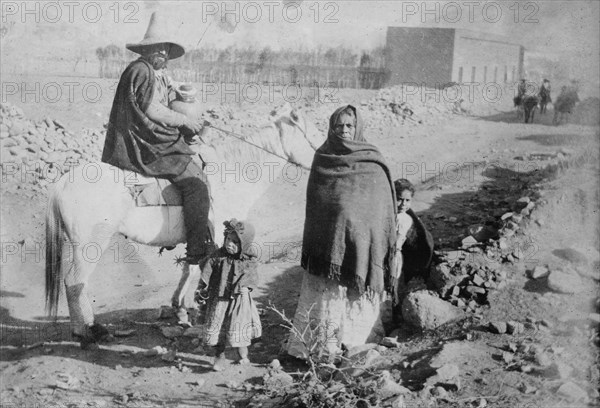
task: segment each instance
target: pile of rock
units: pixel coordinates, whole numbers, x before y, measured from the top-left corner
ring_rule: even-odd
[[[512,211],[504,212],[493,225],[473,225],[468,228],[469,235],[462,240],[462,249],[444,252],[436,252],[438,258],[441,262],[432,268],[430,282],[441,298],[466,311],[475,312],[480,306],[488,304],[488,295],[491,290],[502,288],[506,283],[508,272],[501,264],[506,263],[511,263],[523,258],[527,248],[526,242],[515,245],[514,235],[519,230],[520,226],[535,207],[535,203],[527,195],[518,199],[512,206]]]
[[[465,310],[476,311],[480,306],[488,304],[488,294],[490,290],[501,288],[506,284],[507,272],[500,266],[496,267],[492,264],[479,264],[475,262],[471,254],[460,250],[448,252],[442,255],[443,261],[432,269],[431,278],[431,283],[442,298],[448,300],[454,305]]]
[[[105,130],[84,130],[77,135],[67,129],[60,121],[48,117],[43,120],[36,122],[27,119],[20,108],[5,103],[0,105],[0,162],[2,166],[6,191],[17,189],[22,189],[26,186],[43,193],[48,185],[58,180],[60,175],[67,172],[74,165],[94,161],[99,161],[104,140]]]
[[[523,196],[514,202],[511,210],[500,214],[496,221],[491,225],[473,225],[468,228],[469,235],[462,240],[462,248],[470,252],[481,252],[487,249],[486,255],[489,257],[498,255],[490,251],[500,252],[503,261],[514,262],[515,256],[519,257],[518,251],[511,250],[510,239],[520,228],[520,226],[531,213],[535,207],[535,203],[529,196]]]
[[[457,113],[465,113],[465,110],[457,110],[455,101],[449,102],[440,95],[444,91],[431,89],[419,88],[415,91],[415,87],[400,85],[381,89],[376,97],[367,101],[361,101],[361,107],[368,111],[368,125],[375,126],[394,126],[402,124],[411,124],[416,125],[425,123],[434,122],[439,118]]]

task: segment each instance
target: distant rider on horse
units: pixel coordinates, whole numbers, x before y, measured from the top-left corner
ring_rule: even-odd
[[[548,103],[552,103],[551,94],[551,87],[550,82],[548,79],[544,79],[538,93],[540,98],[540,113],[545,113],[546,111],[546,106]]]
[[[159,19],[157,13],[153,13],[148,29],[143,40],[136,44],[127,44],[126,48],[142,56],[127,66],[121,77],[116,92],[110,116],[102,157],[102,161],[122,169],[133,171],[144,176],[168,179],[182,193],[183,209],[187,246],[186,261],[190,264],[196,264],[214,248],[208,222],[210,203],[209,185],[201,166],[191,159],[194,153],[185,141],[181,132],[198,134],[203,126],[199,121],[168,108],[174,88],[172,80],[166,75],[167,60],[179,58],[186,52],[182,46],[170,40],[163,29],[167,27]]]
[[[527,91],[527,86],[526,79],[521,79],[521,81],[518,86],[518,91],[517,95],[520,101],[524,97]]]

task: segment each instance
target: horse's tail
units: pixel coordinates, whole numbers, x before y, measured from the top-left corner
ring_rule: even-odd
[[[60,287],[63,277],[63,272],[61,268],[64,237],[64,226],[57,199],[56,189],[50,196],[46,216],[46,258],[45,281],[45,288],[46,312],[48,316],[53,317],[57,316]]]

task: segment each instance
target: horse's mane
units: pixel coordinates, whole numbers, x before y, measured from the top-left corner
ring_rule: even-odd
[[[238,163],[242,166],[247,163],[253,162],[261,165],[266,162],[280,162],[284,160],[285,154],[281,141],[279,123],[257,129],[251,134],[243,137],[239,134],[223,134],[223,137],[209,144],[214,151],[216,156],[221,162],[230,163]]]

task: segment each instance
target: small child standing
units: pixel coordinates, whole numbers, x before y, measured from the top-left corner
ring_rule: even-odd
[[[258,311],[249,292],[256,288],[258,279],[256,254],[252,245],[255,233],[254,228],[250,223],[233,219],[225,222],[225,238],[223,246],[214,253],[204,267],[202,273],[200,286],[208,284],[207,296],[205,344],[215,348],[215,361],[213,367],[214,371],[221,371],[224,367],[226,346],[236,347],[239,355],[239,364],[249,364],[248,353],[248,347],[253,339],[261,336],[262,329]]]
[[[399,322],[401,318],[401,303],[406,293],[406,284],[414,277],[422,278],[425,282],[428,278],[428,269],[430,265],[433,253],[433,238],[419,218],[411,209],[412,201],[416,189],[408,179],[396,179],[394,183],[397,204],[396,227],[396,246],[392,269],[393,292],[392,307],[392,315],[395,322]]]

